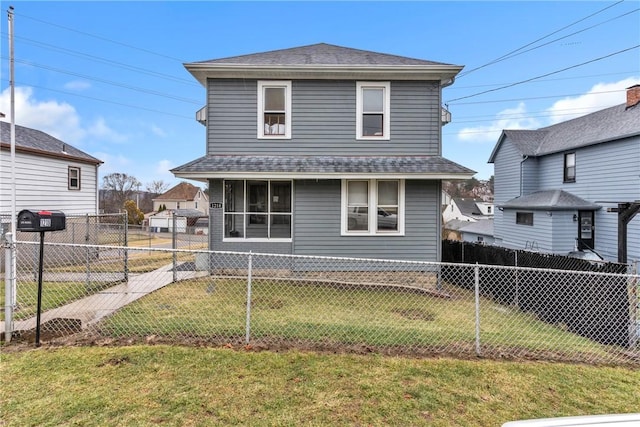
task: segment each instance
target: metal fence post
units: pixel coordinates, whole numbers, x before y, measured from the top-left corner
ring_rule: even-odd
[[[250,337],[251,310],[251,302],[252,280],[252,251],[249,252],[248,265],[247,292],[246,315],[246,331],[245,344],[249,345]]]
[[[173,262],[172,260],[173,266],[173,282],[177,282],[177,250],[176,252],[177,246],[177,236],[176,231],[177,219],[174,211],[172,218],[172,234]]]
[[[515,293],[514,302],[516,307],[519,307],[519,279],[517,265],[518,267],[518,252],[516,251],[514,252],[515,262],[514,260],[516,269],[514,273],[515,277]]]
[[[477,262],[474,269],[475,275],[475,337],[475,348],[477,356],[481,356],[480,329],[480,302],[479,279],[479,266]]]
[[[7,343],[11,341],[13,326],[13,310],[15,306],[16,298],[16,272],[15,268],[16,264],[16,246],[12,232],[9,232],[5,234],[5,309],[5,342]]]
[[[86,250],[86,289],[90,289],[91,268],[91,264],[90,259],[91,248],[87,247]],[[89,214],[86,214],[85,235],[85,245],[89,245],[90,241],[90,234],[89,230],[90,226],[90,221]]]
[[[122,245],[126,248],[128,245],[128,212],[124,211],[124,225],[123,223],[124,230],[124,245]],[[128,253],[128,248],[124,250],[124,280],[128,282],[129,276]]]

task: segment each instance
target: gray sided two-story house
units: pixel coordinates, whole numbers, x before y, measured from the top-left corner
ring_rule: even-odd
[[[206,155],[172,170],[177,177],[208,182],[210,205],[210,250],[220,250],[436,261],[440,259],[441,221],[441,180],[470,178],[475,172],[442,157],[441,130],[446,111],[441,108],[441,89],[450,84],[462,67],[446,64],[324,44],[308,46],[185,64],[186,69],[207,89],[207,104],[196,116],[207,128]]]
[[[536,130],[503,130],[488,162],[494,163],[495,183],[495,214],[494,235],[497,245],[521,249],[530,248],[544,252],[566,254],[575,250],[593,249],[606,260],[624,262],[640,260],[640,215],[636,215],[640,209],[640,104],[640,85],[627,89],[627,102],[574,119]]]

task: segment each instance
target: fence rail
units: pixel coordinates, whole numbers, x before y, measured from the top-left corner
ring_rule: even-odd
[[[503,266],[264,254],[48,243],[44,245],[43,339],[80,332],[76,337],[113,340],[160,340],[182,343],[194,342],[274,348],[285,347],[423,355],[442,354],[466,357],[529,358],[600,363],[640,365],[639,276],[625,273],[556,270]],[[27,339],[32,335],[36,285],[33,255],[37,243],[22,241],[14,245],[17,256],[17,298],[12,313],[13,336]],[[89,262],[77,253],[92,253]]]

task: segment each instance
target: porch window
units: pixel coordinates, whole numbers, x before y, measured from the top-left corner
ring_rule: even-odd
[[[76,167],[68,167],[68,190],[81,190],[81,172],[80,168]]]
[[[576,161],[575,152],[571,153],[566,153],[564,156],[564,182],[575,182],[576,178]]]
[[[375,139],[388,140],[390,137],[390,82],[358,82],[356,85],[357,90],[356,99],[357,104],[356,139]]]
[[[342,186],[342,235],[404,235],[404,180],[373,180],[344,180]]]
[[[516,224],[524,225],[533,226],[533,213],[531,212],[516,212]]]
[[[292,207],[292,181],[248,180],[225,180],[224,185],[224,239],[262,240],[273,239],[291,239]]]
[[[291,81],[258,81],[258,138],[291,139]]]

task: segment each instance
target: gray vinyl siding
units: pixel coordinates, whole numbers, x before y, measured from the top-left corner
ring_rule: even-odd
[[[538,159],[529,157],[522,161],[521,166],[521,179],[522,195],[527,195],[539,190],[538,189],[539,185],[538,172]]]
[[[577,212],[571,211],[552,211],[552,217],[553,230],[551,235],[552,243],[552,252],[560,254],[565,254],[575,249],[578,227],[578,222],[573,222],[573,215]]]
[[[542,252],[552,252],[552,238],[553,230],[552,217],[547,215],[545,211],[532,211],[524,210],[504,209],[502,217],[503,221],[502,228],[504,230],[503,239],[501,244],[506,247],[517,249],[524,249],[528,246],[528,250],[533,244],[534,250]],[[516,224],[516,212],[533,212],[533,226]]]
[[[586,200],[604,206],[595,214],[595,250],[609,260],[617,260],[618,221],[616,212],[607,212],[607,208],[617,207],[617,202],[628,202],[640,200],[640,138],[636,137],[619,141],[585,147],[576,150],[576,181],[572,183],[563,183],[564,153],[557,153],[539,158],[540,174],[540,189],[562,189]],[[640,260],[640,214],[636,216],[628,225],[627,247],[629,260]],[[577,236],[577,227],[574,232]]]
[[[501,244],[503,240],[507,239],[507,235],[509,228],[504,222],[503,217],[503,213],[498,207],[509,200],[520,195],[520,163],[522,156],[515,146],[506,139],[501,145],[499,150],[496,154],[494,162],[494,204],[496,207],[494,214],[494,235],[497,244]]]
[[[435,181],[406,181],[405,192],[405,236],[342,236],[340,228],[341,196],[341,180],[304,180],[295,182],[295,216],[294,220],[295,254],[356,257],[408,260],[437,261],[439,256],[438,250],[440,235],[438,223],[439,205],[439,184]]]
[[[437,82],[421,81],[391,81],[391,140],[356,140],[356,81],[302,80],[292,80],[292,139],[257,139],[257,80],[209,79],[208,83],[207,154],[291,155],[440,155],[440,90]]]

